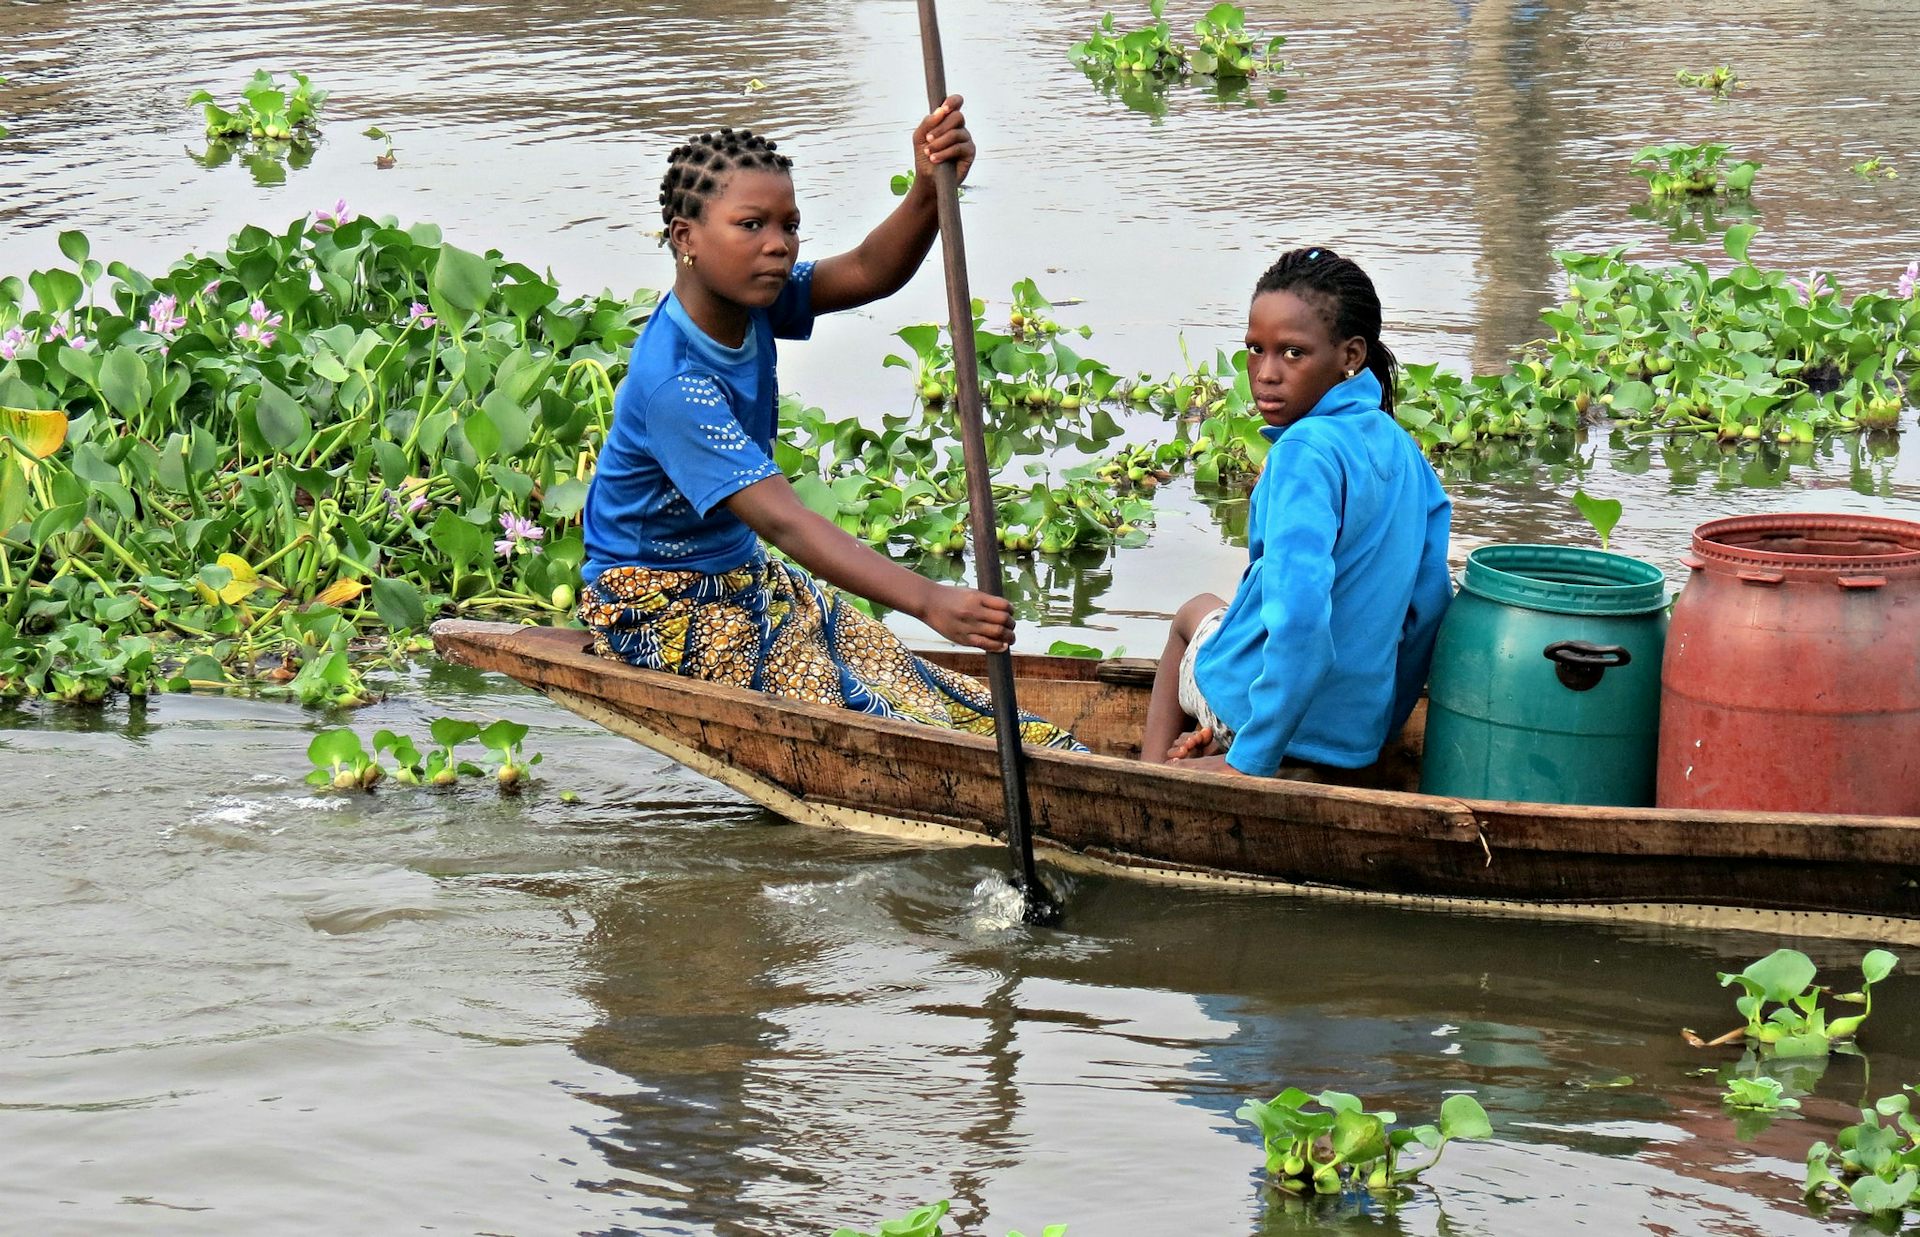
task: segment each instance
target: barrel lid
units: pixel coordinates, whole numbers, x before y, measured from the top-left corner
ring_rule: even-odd
[[[1660,610],[1666,606],[1665,574],[1650,564],[1634,558],[1593,549],[1535,544],[1505,544],[1480,547],[1469,554],[1461,587],[1488,600],[1551,613],[1604,616],[1636,615]]]

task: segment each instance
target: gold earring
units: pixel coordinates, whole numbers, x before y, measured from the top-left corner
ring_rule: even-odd
[[[1345,371],[1345,377],[1349,379],[1353,378],[1358,371],[1350,368]]]
[[[695,258],[693,254],[689,253],[684,253],[681,259],[682,265],[692,268],[695,264]]]

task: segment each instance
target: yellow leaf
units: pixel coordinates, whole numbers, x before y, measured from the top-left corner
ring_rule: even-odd
[[[216,560],[218,565],[227,569],[232,573],[232,580],[218,591],[218,599],[230,605],[237,604],[255,592],[260,586],[256,570],[245,560],[236,554],[222,553]]]
[[[64,443],[68,427],[68,420],[64,412],[56,410],[34,410],[0,407],[0,435],[11,437],[34,459],[50,458]]]
[[[336,581],[318,594],[313,600],[313,604],[334,607],[340,607],[360,596],[367,587],[358,580],[343,579]]]

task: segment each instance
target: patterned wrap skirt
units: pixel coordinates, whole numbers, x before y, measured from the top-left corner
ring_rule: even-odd
[[[996,732],[990,694],[980,682],[917,658],[888,627],[847,604],[837,589],[820,585],[798,567],[757,553],[751,562],[722,574],[625,566],[607,569],[582,591],[578,615],[593,633],[596,653],[643,667],[765,692],[769,694],[983,735]],[[1076,751],[1086,751],[1067,730],[1023,712],[1020,726],[1025,744]]]

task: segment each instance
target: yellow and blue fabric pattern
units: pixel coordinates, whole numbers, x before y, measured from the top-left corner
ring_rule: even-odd
[[[746,565],[721,573],[624,566],[605,569],[583,592],[578,615],[593,633],[596,653],[647,668],[766,692],[773,695],[984,735],[996,732],[990,694],[980,682],[917,658],[887,626],[848,605],[836,589],[818,584],[801,569],[758,552]],[[1023,743],[1084,752],[1070,732],[1036,716],[1021,714]]]

